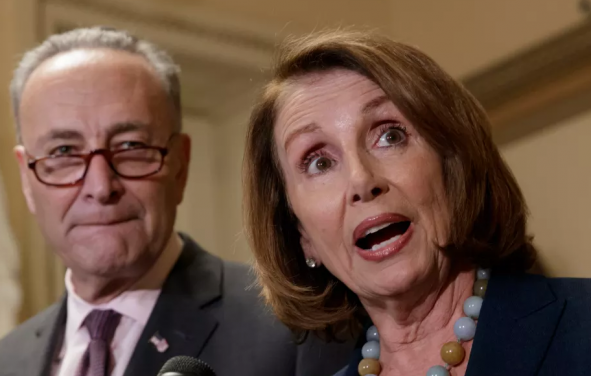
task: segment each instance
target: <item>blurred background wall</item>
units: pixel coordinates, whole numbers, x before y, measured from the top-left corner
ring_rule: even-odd
[[[0,0],[0,87],[7,88],[13,70],[22,53],[50,34],[76,27],[101,24],[124,28],[153,41],[170,51],[182,68],[184,125],[194,144],[188,193],[179,213],[177,229],[187,232],[209,250],[225,258],[249,262],[250,254],[242,232],[241,209],[241,163],[246,122],[254,96],[264,82],[274,46],[286,36],[330,27],[347,26],[376,29],[398,40],[415,45],[429,54],[466,85],[483,104],[491,116],[494,136],[523,189],[532,212],[530,228],[541,251],[541,267],[551,276],[591,276],[591,255],[586,244],[586,235],[591,233],[591,148],[587,147],[591,139],[591,24],[588,19],[588,3],[576,0],[498,0],[490,3],[470,0],[322,0],[279,1],[268,0]],[[15,139],[7,89],[0,90],[0,197],[8,198],[0,205],[0,265],[8,265],[5,273],[0,269],[0,286],[13,286],[23,294],[12,294],[11,307],[4,308],[9,318],[3,323],[0,305],[0,335],[16,322],[26,319],[57,299],[63,293],[63,268],[46,247],[22,198],[17,166],[12,154]],[[18,308],[18,318],[11,312]]]

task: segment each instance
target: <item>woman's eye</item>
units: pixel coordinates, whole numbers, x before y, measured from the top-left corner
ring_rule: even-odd
[[[320,174],[324,172],[329,169],[332,165],[333,162],[328,158],[325,156],[318,156],[311,161],[307,170],[307,173],[313,175]]]
[[[385,147],[399,144],[405,141],[406,135],[402,129],[395,128],[391,128],[383,133],[379,139],[376,145],[379,147]]]

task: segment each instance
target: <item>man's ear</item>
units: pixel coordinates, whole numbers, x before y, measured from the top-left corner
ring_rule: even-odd
[[[177,159],[178,157],[178,167],[176,171],[175,179],[177,183],[176,185],[177,193],[177,206],[183,201],[184,193],[187,184],[190,164],[191,152],[191,140],[189,135],[182,133],[178,135],[179,140],[175,141],[178,143]]]
[[[22,187],[22,191],[24,195],[30,212],[35,214],[35,204],[33,198],[31,187],[30,177],[28,163],[28,158],[23,145],[17,145],[13,150],[15,154],[19,167]]]

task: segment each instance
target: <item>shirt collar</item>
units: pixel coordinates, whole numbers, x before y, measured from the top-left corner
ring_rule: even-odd
[[[155,305],[164,282],[181,253],[183,244],[182,240],[177,234],[173,233],[165,248],[151,269],[129,290],[122,293],[107,303],[96,305],[87,302],[76,294],[72,281],[70,268],[66,271],[65,284],[68,295],[67,302],[68,315],[66,333],[66,339],[79,329],[87,315],[94,309],[111,309],[145,326]]]

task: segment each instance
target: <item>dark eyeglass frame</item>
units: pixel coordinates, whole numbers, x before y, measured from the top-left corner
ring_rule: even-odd
[[[96,149],[86,153],[62,155],[53,155],[34,159],[34,157],[29,156],[28,166],[34,173],[38,181],[46,185],[56,187],[71,187],[77,185],[82,181],[83,181],[88,171],[92,158],[97,155],[101,155],[103,156],[114,173],[126,179],[139,180],[156,174],[161,171],[162,167],[164,166],[165,158],[169,153],[169,149],[164,147],[150,146],[141,146],[136,148],[117,150],[114,151],[106,149]],[[41,179],[36,168],[37,163],[51,159],[64,158],[67,157],[81,158],[85,164],[84,172],[80,178],[72,182],[60,184],[48,183]],[[138,176],[131,176],[118,172],[113,163],[112,160],[114,156],[120,153],[139,150],[146,150],[146,149],[158,151],[161,155],[161,160],[158,169],[150,173]]]

